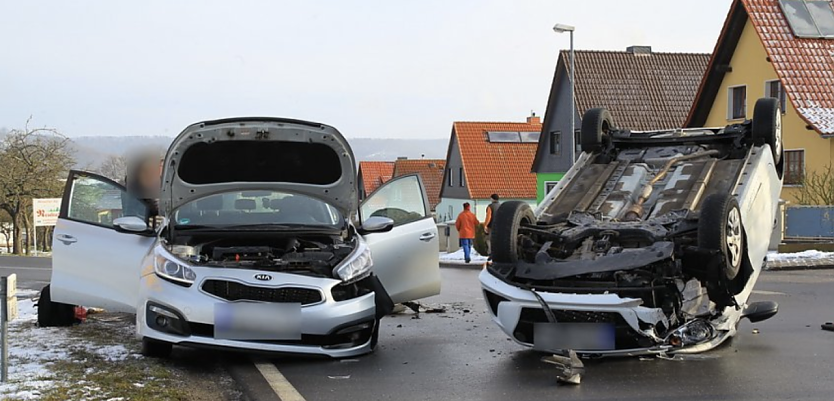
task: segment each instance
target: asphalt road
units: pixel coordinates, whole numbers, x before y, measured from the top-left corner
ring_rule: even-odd
[[[269,360],[306,400],[516,400],[566,398],[596,400],[608,399],[629,400],[831,400],[834,389],[834,333],[820,330],[819,323],[834,320],[834,270],[764,272],[757,286],[754,300],[774,300],[780,303],[780,313],[770,320],[754,324],[742,322],[739,336],[729,344],[708,353],[675,361],[633,358],[586,361],[586,374],[580,386],[557,385],[553,368],[539,361],[540,355],[509,341],[489,319],[482,300],[476,270],[443,269],[443,290],[441,295],[425,300],[425,304],[446,306],[448,313],[436,314],[421,313],[418,320],[411,312],[384,318],[378,351],[356,359],[334,360],[323,358],[274,357]],[[49,281],[49,259],[0,256],[0,274],[18,273],[20,288],[39,289]],[[271,391],[258,372],[245,358],[230,355],[225,362],[249,394],[266,394]],[[181,349],[174,354],[181,364],[187,364],[191,350]]]
[[[553,368],[539,361],[541,355],[527,350],[510,341],[490,322],[481,299],[476,270],[444,269],[443,293],[427,302],[448,304],[450,313],[421,315],[419,320],[407,315],[384,318],[378,352],[354,360],[304,359],[287,357],[271,360],[306,400],[527,400],[564,398],[597,400],[606,399],[631,400],[783,400],[788,399],[831,400],[834,388],[834,333],[820,330],[820,322],[834,320],[834,271],[826,270],[782,272],[765,272],[761,278],[753,300],[774,300],[780,303],[780,313],[770,320],[754,324],[742,322],[739,336],[729,344],[705,354],[677,361],[631,358],[586,361],[586,374],[580,386],[557,385]],[[752,334],[753,328],[759,328],[759,334]]]
[[[39,290],[49,283],[51,275],[51,258],[37,257],[25,257],[4,255],[0,255],[0,276],[6,276],[13,273],[17,274],[18,288],[25,289]]]

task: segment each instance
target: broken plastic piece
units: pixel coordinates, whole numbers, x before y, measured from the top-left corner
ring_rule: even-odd
[[[578,357],[575,351],[569,349],[568,356],[556,355],[547,356],[540,359],[544,362],[557,366],[557,380],[560,382],[572,384],[580,384],[582,375],[584,375],[585,371],[584,364]]]

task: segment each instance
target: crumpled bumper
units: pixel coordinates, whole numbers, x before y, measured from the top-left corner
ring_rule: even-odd
[[[623,298],[616,294],[582,294],[554,293],[536,291],[557,317],[557,321],[578,322],[603,322],[616,324],[618,335],[628,336],[627,346],[621,347],[619,343],[614,350],[574,350],[580,354],[609,355],[619,355],[624,356],[669,353],[689,353],[700,352],[713,348],[721,343],[734,333],[729,331],[719,331],[715,337],[701,344],[675,347],[669,344],[655,332],[654,328],[659,325],[669,327],[669,322],[661,309],[641,306],[643,300],[634,298]],[[511,285],[499,279],[485,269],[481,273],[479,277],[487,304],[493,320],[508,336],[521,345],[533,348],[532,323],[547,321],[541,304],[530,290]]]

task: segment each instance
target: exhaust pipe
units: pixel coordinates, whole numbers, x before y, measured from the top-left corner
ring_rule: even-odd
[[[719,150],[711,150],[701,151],[685,155],[683,155],[670,159],[656,175],[644,186],[635,202],[626,213],[624,217],[624,221],[637,221],[641,219],[644,212],[643,204],[649,199],[653,191],[653,185],[665,178],[671,168],[677,163],[705,156],[710,156],[719,154]]]

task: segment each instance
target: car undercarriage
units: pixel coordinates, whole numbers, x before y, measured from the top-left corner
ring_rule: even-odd
[[[496,214],[492,236],[494,263],[488,267],[488,275],[513,288],[532,293],[537,305],[521,307],[511,327],[503,327],[518,343],[539,344],[534,333],[539,324],[590,323],[607,324],[616,333],[616,350],[662,346],[681,347],[715,340],[728,313],[743,316],[747,298],[764,260],[760,232],[772,230],[772,217],[745,214],[758,208],[771,214],[779,193],[769,189],[768,196],[750,196],[747,186],[759,186],[755,192],[776,186],[761,177],[769,174],[781,182],[781,155],[778,119],[763,118],[717,129],[668,130],[641,132],[614,129],[611,117],[604,109],[591,109],[583,119],[582,154],[573,167],[534,212],[525,202],[505,201]],[[514,297],[490,287],[483,281],[488,304],[498,320],[499,304]],[[765,99],[757,108],[759,117],[774,113],[772,101]],[[776,313],[776,307],[757,306],[759,318]],[[569,298],[582,295],[619,297],[611,302],[596,298]],[[756,230],[754,247],[748,247],[749,230]],[[631,311],[625,312],[609,304],[621,302]]]

